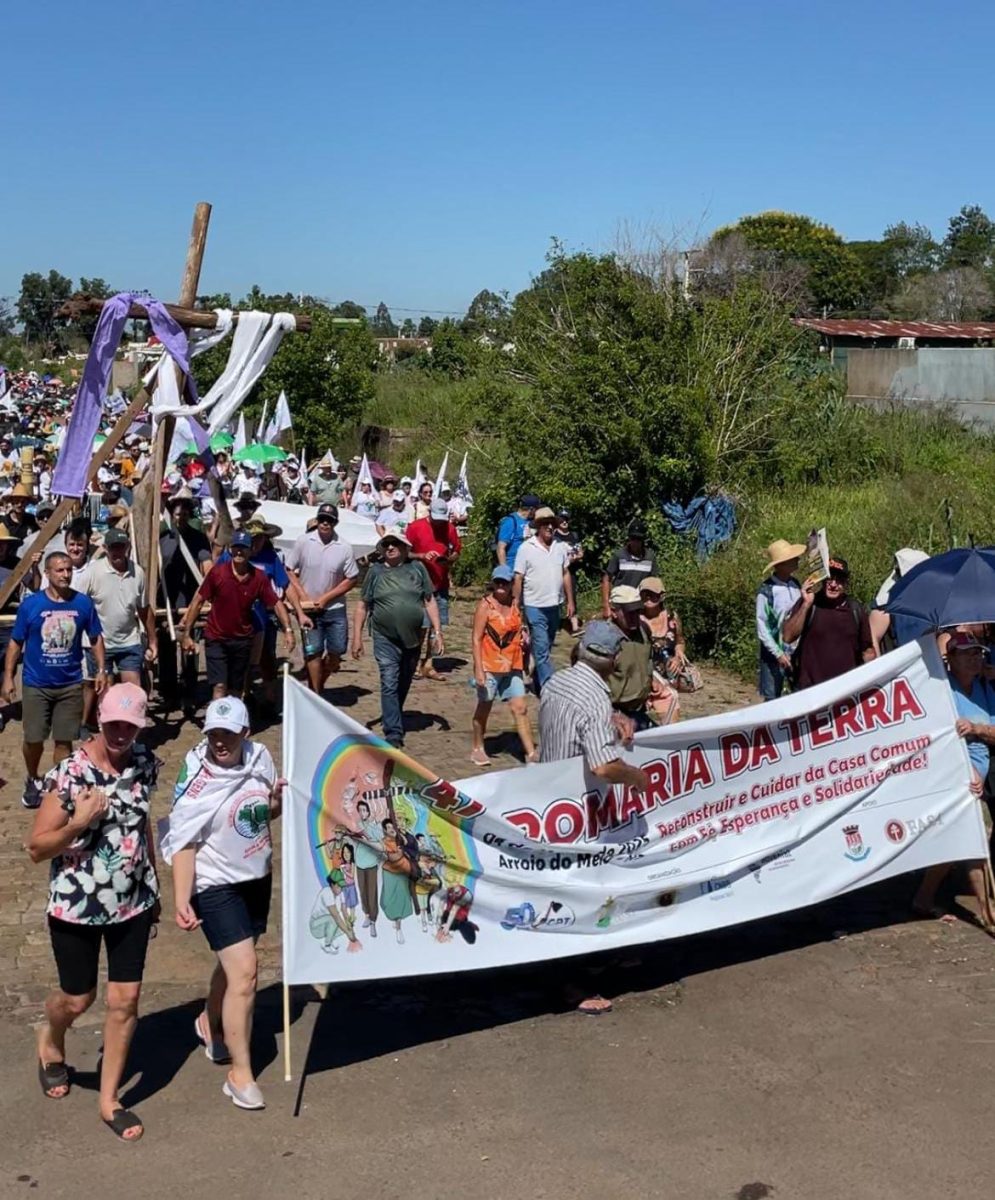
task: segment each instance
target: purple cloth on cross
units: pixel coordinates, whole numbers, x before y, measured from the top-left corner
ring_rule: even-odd
[[[105,302],[91,345],[63,444],[59,452],[51,487],[52,495],[82,497],[86,490],[93,453],[93,440],[98,431],[114,359],[132,303],[142,304],[147,310],[153,331],[177,365],[188,378],[188,386],[196,403],[196,390],[190,371],[187,336],[160,301],[143,294],[120,293]]]

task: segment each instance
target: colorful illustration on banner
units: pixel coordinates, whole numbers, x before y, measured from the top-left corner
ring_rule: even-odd
[[[328,953],[337,953],[343,935],[351,952],[362,949],[364,941],[387,933],[400,947],[406,943],[406,929],[435,934],[435,942],[450,942],[455,931],[469,945],[476,941],[477,927],[469,918],[474,883],[481,870],[470,828],[472,816],[482,808],[441,779],[428,782],[412,768],[411,760],[377,738],[348,735],[337,738],[322,755],[313,775],[307,818],[312,865],[319,890],[308,921],[311,933]]]

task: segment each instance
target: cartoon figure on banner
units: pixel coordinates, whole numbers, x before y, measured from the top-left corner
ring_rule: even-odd
[[[380,913],[393,925],[397,945],[405,945],[403,922],[417,914],[423,931],[435,928],[447,942],[454,928],[472,945],[477,929],[466,919],[473,898],[472,883],[481,870],[468,825],[441,814],[474,811],[473,802],[441,779],[428,783],[411,769],[405,757],[377,739],[343,735],[328,747],[313,776],[308,816],[313,865],[320,892],[311,916],[312,933],[330,953],[336,953],[339,932],[349,939],[349,949],[361,948],[355,929],[358,908],[362,907],[362,927],[375,939]],[[443,868],[452,874],[447,881],[452,903],[444,895]]]

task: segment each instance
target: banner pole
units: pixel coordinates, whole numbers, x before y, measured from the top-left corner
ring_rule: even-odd
[[[290,1000],[289,985],[284,979],[283,986],[283,1020],[284,1042],[284,1082],[290,1082],[292,1078],[291,1069],[291,1042],[290,1013]]]
[[[287,858],[284,839],[281,844],[281,871],[282,875],[281,898],[281,926],[283,971],[282,988],[283,1027],[284,1039],[284,1082],[291,1082],[291,1043],[290,996],[287,975],[286,941],[287,937]],[[283,708],[286,715],[288,699],[288,689],[290,665],[289,660],[285,660],[283,674]],[[287,754],[286,731],[283,738],[281,772],[285,768]],[[284,792],[284,805],[287,800],[285,787]]]

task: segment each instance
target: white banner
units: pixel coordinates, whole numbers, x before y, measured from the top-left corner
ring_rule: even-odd
[[[952,698],[934,642],[912,643],[829,683],[774,702],[641,734],[627,758],[645,768],[652,783],[644,795],[599,784],[579,760],[527,766],[448,784],[288,678],[283,747],[287,792],[283,831],[284,977],[288,983],[312,983],[446,972],[555,958],[677,937],[796,909],[894,875],[936,863],[986,858],[987,850],[979,803],[969,792],[970,772],[964,741],[957,736]]]

